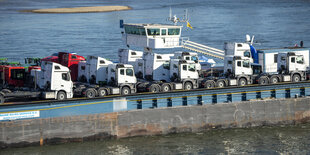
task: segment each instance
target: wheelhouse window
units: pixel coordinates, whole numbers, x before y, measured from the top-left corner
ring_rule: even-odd
[[[179,35],[180,33],[180,28],[169,28],[168,31],[168,35]]]
[[[183,65],[183,70],[186,71],[187,71],[187,65]]]
[[[145,30],[145,28],[141,28],[132,26],[124,26],[125,32],[126,34],[141,35],[146,35]]]
[[[167,34],[166,29],[162,29],[161,31],[161,35],[166,35]]]
[[[159,35],[160,35],[160,29],[154,29],[148,28],[147,31],[148,35],[154,35],[152,36]]]

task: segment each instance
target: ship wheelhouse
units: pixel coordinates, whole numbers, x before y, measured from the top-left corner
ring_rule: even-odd
[[[180,44],[181,32],[182,26],[171,25],[153,24],[124,24],[124,30],[123,35],[122,37],[124,42],[129,46],[135,46],[149,48],[154,49],[167,48],[171,48],[180,47],[181,43]]]

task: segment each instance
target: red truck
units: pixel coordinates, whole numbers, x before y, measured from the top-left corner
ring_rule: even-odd
[[[54,62],[58,63],[69,68],[71,72],[71,77],[72,81],[77,81],[78,75],[78,63],[81,61],[85,61],[86,59],[82,56],[75,54],[77,53],[60,52],[56,54],[54,54],[51,56],[46,57],[42,59],[41,60],[41,61],[45,61]]]

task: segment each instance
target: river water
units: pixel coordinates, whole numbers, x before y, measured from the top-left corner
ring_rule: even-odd
[[[292,46],[302,40],[305,46],[310,46],[310,0],[190,0],[79,0],[0,0],[0,57],[6,57],[15,61],[22,61],[24,57],[43,57],[61,51],[75,52],[82,55],[92,55],[105,57],[110,59],[117,60],[117,49],[126,47],[121,42],[121,31],[118,20],[123,19],[130,23],[166,23],[170,6],[177,17],[183,17],[184,9],[188,9],[191,24],[195,29],[188,29],[184,24],[183,36],[190,37],[190,40],[203,44],[222,49],[225,41],[244,41],[246,34],[255,35],[256,48],[271,48]],[[300,125],[302,126],[270,127],[247,129],[239,129],[217,130],[194,134],[180,134],[164,136],[130,138],[126,139],[66,144],[50,146],[3,150],[0,154],[7,154],[11,153],[22,154],[26,153],[33,154],[213,154],[217,153],[232,154],[248,153],[269,154],[291,153],[296,154],[309,154],[309,136],[310,125]],[[130,5],[134,10],[102,13],[52,14],[38,14],[19,11],[33,9],[90,6],[101,6],[104,5]]]
[[[310,124],[303,124],[305,125],[272,127],[265,127],[241,129],[212,130],[200,133],[190,134],[175,134],[164,136],[136,137],[132,138],[106,140],[102,141],[73,143],[68,144],[54,145],[39,147],[16,148],[3,150],[2,154],[14,154],[18,155],[31,154],[35,155],[40,154],[48,155],[51,154],[72,154],[76,155],[97,154],[109,154],[113,155],[126,154],[202,154],[310,154]]]

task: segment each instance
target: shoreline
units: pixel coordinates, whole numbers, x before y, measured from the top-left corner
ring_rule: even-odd
[[[101,12],[105,12],[120,11],[129,10],[133,9],[129,6],[96,6],[94,7],[83,7],[65,8],[57,8],[43,9],[27,10],[23,10],[20,12],[24,12],[41,13],[86,13]]]

